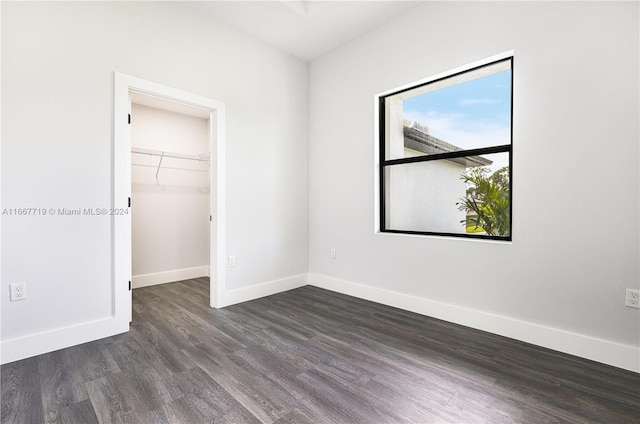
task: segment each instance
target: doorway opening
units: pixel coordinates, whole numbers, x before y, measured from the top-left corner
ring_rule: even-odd
[[[209,276],[210,307],[223,307],[225,242],[224,221],[224,103],[123,74],[115,73],[114,128],[114,181],[113,204],[115,210],[123,210],[128,213],[114,215],[114,271],[113,276],[114,314],[117,319],[130,323],[132,315],[132,288],[199,277]],[[137,124],[132,124],[132,119],[138,119]]]
[[[210,253],[210,201],[209,172],[211,155],[209,151],[209,137],[210,115],[208,111],[133,92],[131,94],[131,168],[132,272],[132,289],[171,282],[188,280],[210,276]]]

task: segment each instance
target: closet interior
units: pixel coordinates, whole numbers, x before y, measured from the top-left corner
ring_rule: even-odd
[[[210,262],[210,117],[208,111],[148,96],[131,94],[131,183],[132,283],[133,288],[203,277],[208,277]]]

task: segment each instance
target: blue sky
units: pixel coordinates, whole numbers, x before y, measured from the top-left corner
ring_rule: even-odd
[[[510,132],[511,70],[507,70],[462,83],[404,100],[404,118],[410,120],[419,122],[429,127],[430,134],[452,144],[466,149],[506,144],[510,144]],[[495,163],[491,168],[495,170],[508,164],[504,163]]]

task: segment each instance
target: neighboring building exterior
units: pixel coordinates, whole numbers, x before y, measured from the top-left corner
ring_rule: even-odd
[[[467,213],[459,210],[456,204],[466,193],[466,186],[461,176],[467,168],[490,165],[492,161],[479,156],[405,164],[389,167],[385,179],[387,183],[386,198],[386,227],[390,229],[412,231],[427,231],[453,233],[463,233],[467,231],[462,223]],[[417,122],[403,121],[403,158],[458,151],[463,149],[430,135],[427,127]]]

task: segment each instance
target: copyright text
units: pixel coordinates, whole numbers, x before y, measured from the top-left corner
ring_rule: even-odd
[[[2,209],[2,216],[74,216],[108,216],[129,215],[129,208],[46,208],[24,207],[22,208],[6,208]]]

